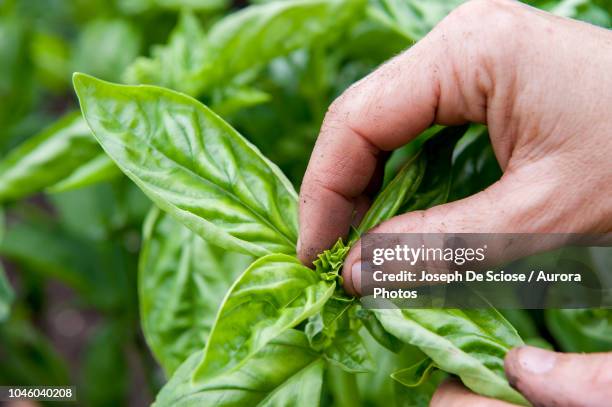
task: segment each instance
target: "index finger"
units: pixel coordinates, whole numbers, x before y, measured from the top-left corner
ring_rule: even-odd
[[[388,151],[405,144],[431,124],[435,113],[435,82],[430,74],[417,65],[410,63],[409,51],[386,64],[360,82],[350,88],[332,104],[325,118],[305,175],[300,194],[300,245],[298,253],[302,261],[309,263],[323,250],[333,244],[336,239],[347,234],[355,206],[354,202],[362,194],[372,178],[380,151]],[[415,88],[414,79],[415,74],[423,78]]]
[[[486,122],[489,99],[494,87],[495,67],[491,62],[512,54],[514,49],[499,46],[499,40],[507,38],[505,29],[492,29],[502,21],[513,21],[517,6],[512,2],[467,2],[452,12],[423,39],[351,87],[334,102],[327,113],[302,184],[299,209],[300,237],[297,252],[302,262],[309,264],[324,250],[332,245],[340,237],[345,237],[348,233],[355,205],[371,180],[380,151],[389,151],[409,142],[434,122],[445,125],[458,125],[469,121],[481,123]],[[507,96],[501,92],[497,99],[502,100]],[[514,25],[504,24],[513,29]]]
[[[424,62],[422,49],[426,44],[419,43],[409,50],[390,61],[344,92],[331,106],[326,115],[304,177],[300,193],[300,243],[298,247],[298,255],[304,264],[310,264],[320,252],[331,246],[339,238],[348,233],[356,201],[368,186],[376,167],[380,151],[389,151],[408,142],[428,127],[434,120],[437,103],[437,89],[436,68],[433,64]]]

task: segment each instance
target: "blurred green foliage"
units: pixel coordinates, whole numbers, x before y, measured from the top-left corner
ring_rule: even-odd
[[[0,271],[0,384],[38,385],[77,384],[80,404],[94,406],[143,404],[151,400],[165,380],[142,338],[138,305],[164,323],[155,324],[143,317],[143,327],[157,359],[173,369],[188,356],[169,341],[177,333],[187,344],[207,339],[196,327],[210,325],[211,310],[201,318],[182,308],[165,307],[168,299],[150,297],[147,285],[136,286],[142,225],[151,204],[134,185],[121,175],[83,126],[70,85],[71,72],[80,71],[113,81],[156,84],[184,91],[206,103],[252,141],[298,186],[328,104],[352,83],[366,75],[377,66],[421,38],[461,0],[301,0],[253,1],[254,5],[226,0],[3,0],[0,4],[0,205],[0,252],[9,272]],[[607,311],[558,310],[539,318],[528,312],[507,315],[524,337],[547,346],[542,336],[560,350],[609,351],[612,322]],[[474,126],[455,148],[450,200],[459,199],[486,187],[501,175],[484,128]],[[215,286],[219,292],[206,300],[169,278],[172,264],[159,263],[153,290],[166,289],[193,302],[193,307],[214,309],[228,281],[206,281],[198,274],[200,253],[189,249],[189,242],[153,235],[146,254],[184,258],[180,268],[199,284],[203,293]],[[422,405],[433,391],[434,381],[410,392],[385,376],[423,355],[397,355],[372,344],[380,369],[359,379],[363,404],[380,405],[382,393],[395,405]],[[534,6],[610,28],[612,24],[612,3],[608,0],[529,1]],[[84,326],[75,336],[82,348],[75,356],[61,350],[70,322],[58,323],[53,313],[57,306],[77,311]],[[324,401],[337,402],[344,382],[341,374],[330,372],[332,388],[324,391]],[[401,163],[407,150],[399,150],[390,162]],[[237,261],[218,256],[217,262]]]

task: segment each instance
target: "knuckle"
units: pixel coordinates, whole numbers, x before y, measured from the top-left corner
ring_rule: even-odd
[[[450,13],[447,20],[447,24],[454,30],[458,30],[466,37],[473,33],[480,34],[486,34],[486,36],[476,36],[481,39],[493,37],[493,43],[498,45],[501,39],[505,44],[517,34],[517,30],[520,20],[517,16],[521,13],[522,9],[515,1],[507,0],[472,0],[460,6]]]
[[[335,130],[346,124],[348,112],[345,100],[346,100],[345,94],[344,94],[337,97],[328,107],[321,125],[319,138],[321,145],[320,147],[324,148]]]
[[[349,90],[346,91],[346,92],[339,96],[331,103],[327,109],[324,119],[323,123],[330,123],[339,120],[342,115],[342,113],[345,109],[345,105],[346,95]]]
[[[471,0],[464,3],[455,10],[456,12],[465,13],[473,15],[480,17],[486,16],[492,13],[504,10],[515,6],[517,2],[510,0]]]
[[[359,112],[366,108],[368,98],[362,97],[365,95],[371,95],[377,88],[372,86],[374,82],[373,75],[375,72],[354,83],[344,91],[341,95],[337,96],[334,100],[328,107],[322,125],[322,130],[336,127],[339,125],[345,125],[352,128],[359,120],[359,116],[354,113]],[[384,68],[388,63],[383,65]]]
[[[495,73],[499,69],[508,66],[520,53],[522,47],[530,35],[527,31],[531,29],[529,19],[525,12],[525,8],[516,2],[508,0],[471,0],[454,10],[441,24],[434,37],[445,47],[451,63],[447,65],[450,77],[461,79],[459,83],[479,83],[479,89],[490,87]],[[466,66],[472,67],[466,70]]]

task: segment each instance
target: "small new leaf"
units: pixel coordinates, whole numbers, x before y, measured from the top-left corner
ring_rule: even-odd
[[[324,251],[323,253],[319,254],[317,259],[313,263],[316,272],[320,275],[323,280],[330,281],[338,280],[340,286],[342,283],[342,279],[340,272],[346,257],[350,249],[350,246],[345,245],[341,239],[339,239],[332,248]]]
[[[0,202],[4,201],[20,199],[40,191],[67,178],[84,163],[101,153],[100,149],[92,135],[90,130],[80,114],[74,112],[65,116],[49,127],[12,150],[5,158],[0,161]]]

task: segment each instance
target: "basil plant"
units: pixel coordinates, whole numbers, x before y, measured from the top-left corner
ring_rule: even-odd
[[[170,379],[157,396],[155,406],[312,406],[332,400],[335,405],[354,405],[357,397],[375,397],[377,389],[392,388],[395,399],[411,403],[429,397],[445,373],[458,376],[471,391],[526,406],[527,401],[508,384],[503,372],[503,357],[509,349],[523,343],[515,329],[494,309],[469,310],[447,309],[391,309],[369,310],[343,291],[340,274],[343,260],[358,236],[377,224],[401,212],[425,208],[448,200],[451,182],[450,169],[454,145],[467,129],[445,128],[422,143],[381,192],[348,242],[338,241],[334,247],[320,254],[313,270],[301,264],[296,256],[298,195],[281,170],[212,110],[190,96],[161,87],[117,85],[78,72],[73,79],[85,122],[107,155],[155,204],[146,221],[139,267],[139,284],[142,325],[148,345]]]

